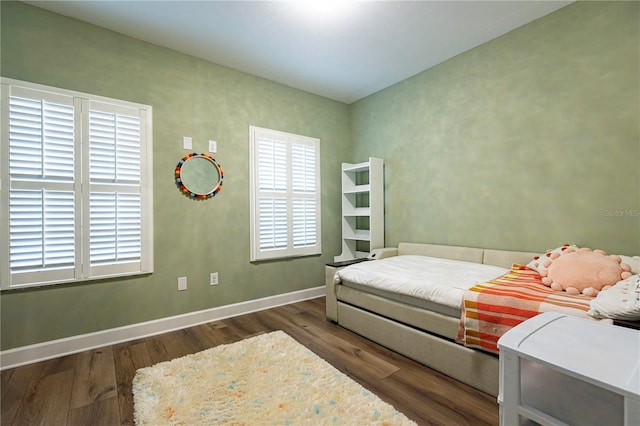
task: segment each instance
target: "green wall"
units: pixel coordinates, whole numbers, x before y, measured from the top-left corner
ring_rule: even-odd
[[[377,156],[385,159],[386,246],[402,241],[428,242],[483,247],[541,251],[569,242],[622,254],[640,254],[640,139],[639,2],[578,2],[353,104],[351,110],[351,135],[356,157]]]
[[[340,218],[340,163],[349,157],[349,114],[347,105],[236,71],[20,3],[2,1],[1,76],[153,105],[155,256],[155,272],[149,277],[122,279],[76,285],[61,285],[39,289],[3,292],[1,299],[2,349],[86,333],[324,285],[324,264],[340,253],[340,233],[336,231]],[[276,129],[321,139],[323,255],[283,261],[250,264],[249,259],[249,125]],[[188,151],[182,149],[182,136],[192,136],[194,151],[207,151],[209,138],[218,140],[218,151],[214,156],[223,168],[226,178],[221,192],[211,200],[192,201],[179,192],[174,181],[174,167]],[[188,277],[188,291],[177,292],[178,276]],[[219,272],[219,286],[209,287],[209,272]]]
[[[578,2],[349,106],[181,54],[20,3],[2,1],[1,72],[3,76],[148,104],[154,107],[154,173],[155,273],[147,277],[1,293],[2,349],[6,349],[323,285],[324,264],[340,253],[340,163],[378,156],[385,159],[386,239],[388,247],[402,240],[538,251],[569,241],[623,254],[640,254],[640,133],[639,6],[637,2]],[[250,124],[321,138],[323,255],[301,259],[249,264],[248,128]],[[194,150],[206,151],[208,139],[217,139],[220,151],[214,155],[225,170],[223,191],[209,201],[191,201],[177,192],[172,171],[185,152],[180,145],[184,135],[194,137]],[[188,291],[177,292],[177,276],[188,276]],[[210,288],[207,274],[218,270],[221,284]]]

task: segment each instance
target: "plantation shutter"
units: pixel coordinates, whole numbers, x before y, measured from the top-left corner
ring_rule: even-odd
[[[315,162],[316,158],[315,146],[307,144],[297,143],[293,142],[291,146],[292,152],[292,183],[293,191],[292,208],[293,246],[298,248],[315,246],[317,236],[316,231],[316,166]]]
[[[255,127],[251,127],[252,201],[251,245],[252,249],[251,261],[258,260],[315,254],[320,253],[319,186],[319,140]]]
[[[151,107],[2,78],[2,144],[0,148],[1,207],[0,230],[7,238],[0,242],[0,287],[12,288],[153,272],[153,248],[151,142]]]
[[[140,139],[141,125],[138,111],[96,102],[91,102],[89,106],[89,180],[90,184],[89,203],[89,242],[90,264],[91,268],[103,265],[116,265],[125,262],[139,262],[141,258],[141,209],[140,182],[141,170]]]
[[[285,142],[262,137],[258,141],[258,182],[260,195],[259,200],[259,251],[287,249],[288,218],[287,209],[287,146]]]
[[[76,235],[75,161],[75,113],[74,98],[24,89],[14,90],[8,98],[8,166],[11,183],[8,195],[8,245],[9,271],[19,276],[17,282],[41,281],[44,276],[66,279],[75,277]]]

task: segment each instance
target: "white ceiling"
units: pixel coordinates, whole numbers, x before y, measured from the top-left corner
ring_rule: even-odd
[[[567,5],[573,1],[372,1],[324,0],[324,5],[332,2],[347,6],[340,15],[326,16],[318,11],[308,14],[301,13],[299,1],[104,1],[24,1],[30,4],[122,33],[133,37],[296,88],[347,103],[351,103],[418,73],[463,52],[504,34]]]

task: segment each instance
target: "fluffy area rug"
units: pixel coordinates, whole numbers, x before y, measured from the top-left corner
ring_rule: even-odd
[[[134,418],[137,425],[218,425],[222,424],[243,425],[416,425],[410,419],[332,366],[282,331],[275,331],[231,344],[218,346],[201,352],[138,370],[133,380]]]

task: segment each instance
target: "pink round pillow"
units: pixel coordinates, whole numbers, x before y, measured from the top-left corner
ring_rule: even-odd
[[[595,296],[602,290],[609,288],[618,282],[631,276],[629,265],[622,263],[620,257],[616,255],[608,255],[602,250],[592,250],[588,248],[582,248],[577,251],[564,253],[552,259],[548,265],[547,270],[543,276],[542,282],[557,291],[565,291],[570,294],[578,295]]]

